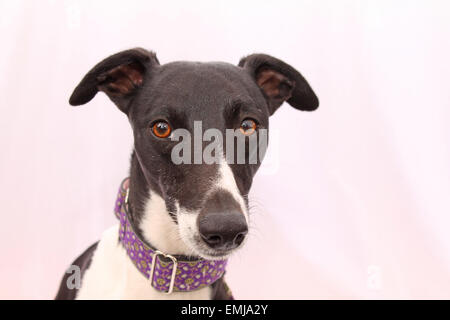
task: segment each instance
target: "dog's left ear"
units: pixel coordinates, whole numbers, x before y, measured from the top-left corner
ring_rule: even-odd
[[[92,68],[85,76],[77,86],[69,99],[69,103],[74,106],[85,104],[95,97],[98,91],[104,92],[118,107],[123,113],[128,113],[131,99],[144,82],[146,73],[155,67],[159,66],[159,62],[154,53],[141,48],[136,48],[117,53],[105,59]]]
[[[272,115],[284,101],[287,101],[290,105],[299,110],[312,111],[318,108],[319,102],[317,97],[308,83],[300,73],[292,67],[284,62],[271,56],[263,54],[253,54],[241,59],[238,66],[244,68],[253,78],[262,91],[268,103],[270,115]]]

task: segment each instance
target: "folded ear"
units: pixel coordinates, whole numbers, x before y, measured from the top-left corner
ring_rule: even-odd
[[[317,109],[319,102],[317,97],[305,79],[299,72],[289,65],[282,61],[268,55],[262,54],[253,54],[240,59],[239,66],[245,69],[253,78],[262,91],[268,103],[271,116],[285,100],[296,109],[310,111]]]
[[[137,48],[117,53],[105,59],[99,63],[88,72],[75,89],[70,98],[69,103],[74,106],[81,105],[87,103],[96,95],[98,91],[103,91],[123,112],[127,113],[130,99],[143,84],[145,78],[145,74],[152,68],[159,65],[158,59],[154,53],[141,48]]]

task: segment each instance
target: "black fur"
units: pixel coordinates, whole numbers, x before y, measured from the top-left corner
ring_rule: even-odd
[[[84,273],[89,267],[92,260],[92,257],[97,247],[98,241],[92,245],[81,255],[72,263],[72,266],[79,266],[81,273],[81,278],[83,278]],[[54,300],[74,300],[78,291],[78,288],[69,289],[67,285],[67,281],[71,274],[65,273],[61,282],[60,287],[56,296]]]

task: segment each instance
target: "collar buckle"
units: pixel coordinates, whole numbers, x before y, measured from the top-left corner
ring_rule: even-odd
[[[154,273],[156,265],[157,258],[158,256],[162,256],[166,258],[169,258],[173,263],[173,267],[169,286],[168,291],[165,291],[166,294],[171,294],[173,291],[178,263],[177,259],[173,256],[169,254],[165,254],[159,250],[155,250],[152,261],[149,279],[150,281],[150,285],[154,287],[153,284]]]

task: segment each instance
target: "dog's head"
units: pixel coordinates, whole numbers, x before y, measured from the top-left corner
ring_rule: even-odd
[[[312,111],[318,107],[318,99],[309,85],[299,72],[284,62],[265,54],[254,54],[241,59],[238,66],[222,63],[177,62],[161,65],[153,52],[138,48],[121,52],[101,61],[84,77],[71,96],[69,104],[80,105],[89,102],[99,91],[103,91],[128,117],[134,132],[134,156],[148,187],[162,198],[169,214],[178,227],[180,237],[195,253],[206,258],[223,258],[241,245],[246,236],[248,228],[248,193],[254,176],[261,162],[262,153],[251,162],[251,156],[257,154],[251,141],[262,141],[265,136],[263,131],[268,129],[268,119],[285,100],[296,109]],[[244,141],[243,150],[235,144],[239,140]]]

